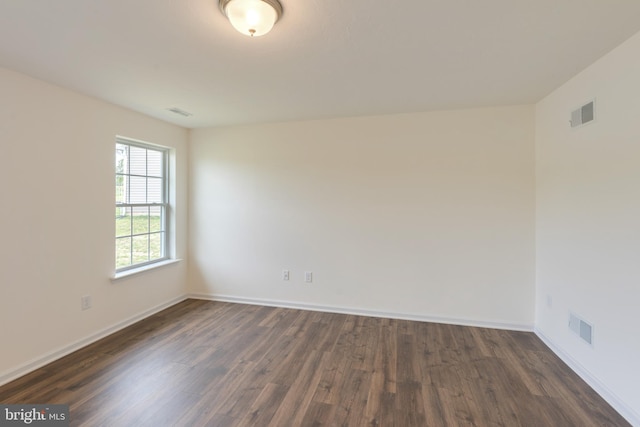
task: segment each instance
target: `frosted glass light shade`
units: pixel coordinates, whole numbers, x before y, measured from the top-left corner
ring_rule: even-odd
[[[277,0],[220,0],[220,7],[236,30],[243,34],[250,36],[261,36],[269,32],[279,18],[282,12],[282,8],[280,4]]]

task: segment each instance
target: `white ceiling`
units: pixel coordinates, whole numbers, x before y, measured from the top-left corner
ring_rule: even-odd
[[[536,102],[627,38],[640,31],[640,0],[373,0],[282,0],[284,15],[270,34],[253,40],[236,32],[218,9],[217,0],[1,0],[0,5],[0,66],[16,70],[188,128],[244,123],[408,112]],[[194,114],[186,119],[166,110],[175,106]]]

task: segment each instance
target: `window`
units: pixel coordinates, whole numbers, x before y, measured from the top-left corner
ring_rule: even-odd
[[[115,213],[116,273],[167,259],[168,189],[167,174],[167,149],[117,138],[115,160],[116,200]]]

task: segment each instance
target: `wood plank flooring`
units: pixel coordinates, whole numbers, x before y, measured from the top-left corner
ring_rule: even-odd
[[[565,365],[533,334],[487,329],[194,300],[187,300],[42,368],[0,388],[0,403],[69,403],[72,426],[220,426],[306,426],[398,426],[507,426],[626,426],[630,425]]]

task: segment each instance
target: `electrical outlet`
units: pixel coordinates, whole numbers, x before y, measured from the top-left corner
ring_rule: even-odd
[[[547,295],[546,298],[546,303],[548,308],[552,308],[553,304],[553,299],[551,295]]]
[[[306,272],[305,273],[305,282],[308,283],[312,283],[312,272],[308,271]]]
[[[282,280],[285,281],[289,281],[290,279],[290,274],[289,270],[282,270]]]
[[[86,310],[90,309],[92,305],[91,297],[90,295],[86,295],[81,297],[81,310]]]

